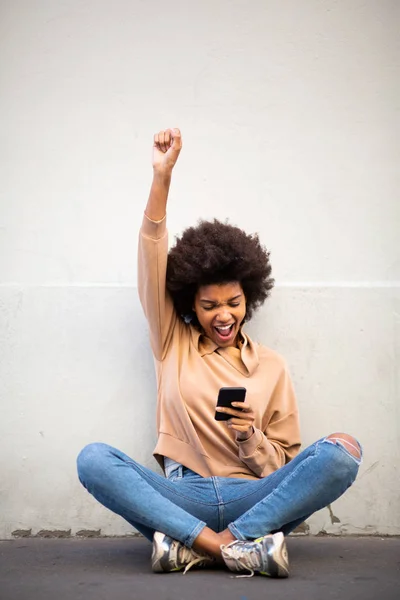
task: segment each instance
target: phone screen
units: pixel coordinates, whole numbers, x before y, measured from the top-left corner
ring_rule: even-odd
[[[246,394],[246,389],[242,387],[224,387],[219,390],[217,405],[219,407],[226,407],[233,408],[236,410],[241,410],[240,408],[231,406],[231,402],[244,402]],[[229,420],[232,416],[228,414],[224,413],[220,413],[216,411],[215,415],[215,419],[219,421],[224,421]]]

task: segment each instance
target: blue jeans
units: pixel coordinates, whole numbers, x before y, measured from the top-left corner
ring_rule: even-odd
[[[361,460],[354,456],[339,442],[323,438],[307,448],[290,462],[265,478],[255,480],[215,477],[204,478],[189,469],[181,466],[172,471],[167,478],[142,466],[115,448],[101,443],[88,444],[78,456],[78,472],[81,483],[100,503],[121,516],[151,541],[155,531],[160,531],[190,547],[205,525],[218,533],[228,527],[234,537],[241,540],[255,539],[271,532],[278,531],[288,534],[313,513],[337,499],[355,480]]]

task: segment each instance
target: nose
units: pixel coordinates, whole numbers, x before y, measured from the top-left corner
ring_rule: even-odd
[[[231,315],[228,309],[226,308],[221,308],[218,313],[216,319],[218,322],[222,323],[226,323],[230,322],[231,318]]]

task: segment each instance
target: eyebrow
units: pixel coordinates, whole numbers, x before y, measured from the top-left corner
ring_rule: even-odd
[[[211,304],[218,304],[218,303],[212,300],[205,298],[200,298],[199,302],[203,302]],[[242,297],[242,295],[241,293],[237,295],[236,296],[229,299],[228,302],[233,302],[231,301],[237,300]]]

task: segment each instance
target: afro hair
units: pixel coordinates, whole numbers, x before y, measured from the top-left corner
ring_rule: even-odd
[[[257,234],[248,234],[239,228],[215,219],[214,221],[200,221],[197,226],[187,228],[169,251],[167,267],[167,288],[172,297],[176,311],[185,321],[189,316],[194,324],[199,324],[192,309],[196,292],[203,285],[227,283],[237,281],[241,284],[246,298],[246,313],[244,321],[248,321],[255,310],[263,304],[274,285],[274,279],[270,277],[271,269],[268,252],[261,244]]]

